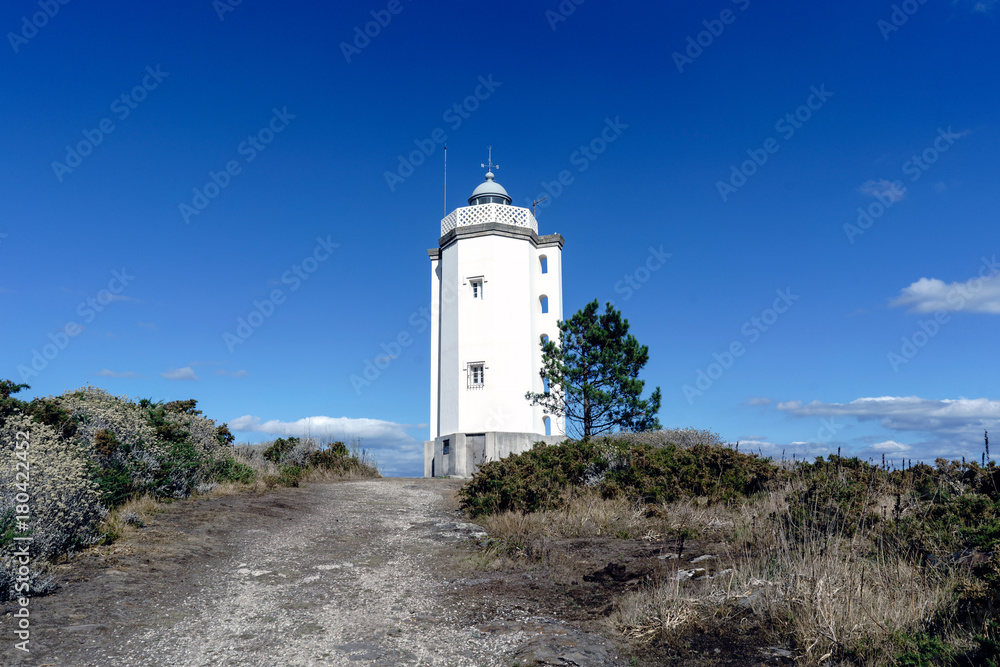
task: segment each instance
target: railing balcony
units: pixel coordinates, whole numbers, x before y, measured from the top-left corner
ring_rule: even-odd
[[[457,208],[457,209],[441,220],[441,237],[456,228],[479,224],[496,223],[531,229],[537,234],[538,230],[537,221],[529,209],[507,205],[491,203]]]

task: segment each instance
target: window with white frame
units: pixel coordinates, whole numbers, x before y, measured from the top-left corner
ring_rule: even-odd
[[[469,281],[471,286],[473,299],[483,299],[483,278],[476,278]]]
[[[481,388],[484,386],[485,376],[485,366],[484,362],[474,362],[467,365],[468,378],[467,379],[469,388]]]

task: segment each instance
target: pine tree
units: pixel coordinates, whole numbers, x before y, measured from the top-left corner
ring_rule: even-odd
[[[608,302],[604,315],[598,313],[599,303],[594,299],[568,321],[559,321],[559,341],[547,340],[542,343],[543,365],[540,375],[549,385],[549,391],[540,393],[528,392],[525,397],[534,405],[541,405],[547,415],[565,416],[569,430],[576,435],[587,437],[618,430],[641,431],[661,428],[657,415],[661,402],[661,392],[658,386],[646,400],[640,399],[645,383],[637,376],[648,360],[648,347],[640,344],[629,332],[629,322]]]

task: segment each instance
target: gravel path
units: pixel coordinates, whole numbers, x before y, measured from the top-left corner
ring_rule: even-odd
[[[405,480],[376,480],[317,485],[323,500],[307,520],[290,522],[278,530],[249,529],[226,571],[218,572],[213,582],[200,594],[188,599],[183,607],[192,611],[167,627],[151,629],[131,640],[120,657],[130,664],[197,665],[305,665],[338,664],[395,666],[404,664],[497,665],[525,638],[514,635],[481,635],[475,628],[456,625],[453,611],[442,605],[441,552],[463,532],[443,516],[440,495]]]
[[[86,577],[64,583],[55,595],[37,599],[33,652],[29,658],[5,645],[0,661],[11,664],[95,666],[118,665],[351,665],[355,666],[438,665],[509,665],[544,654],[557,665],[612,664],[600,638],[504,603],[484,607],[461,594],[481,579],[463,563],[470,551],[466,541],[480,529],[463,521],[446,500],[458,484],[442,480],[382,479],[318,484],[254,498],[234,497],[173,508],[143,532],[144,543],[88,558],[100,561]],[[579,651],[577,659],[558,657]]]

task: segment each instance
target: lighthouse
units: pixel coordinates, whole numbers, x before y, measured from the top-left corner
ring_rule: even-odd
[[[444,476],[470,477],[482,463],[525,451],[539,441],[555,443],[565,439],[565,417],[545,414],[540,406],[531,405],[524,394],[548,390],[540,375],[542,364],[541,342],[549,338],[558,340],[558,322],[562,317],[562,249],[565,241],[560,234],[538,235],[538,224],[531,210],[511,205],[512,199],[496,180],[491,155],[484,181],[472,192],[467,205],[454,210],[442,219],[437,247],[428,251],[431,267],[431,316],[430,439],[425,442],[425,477]]]

